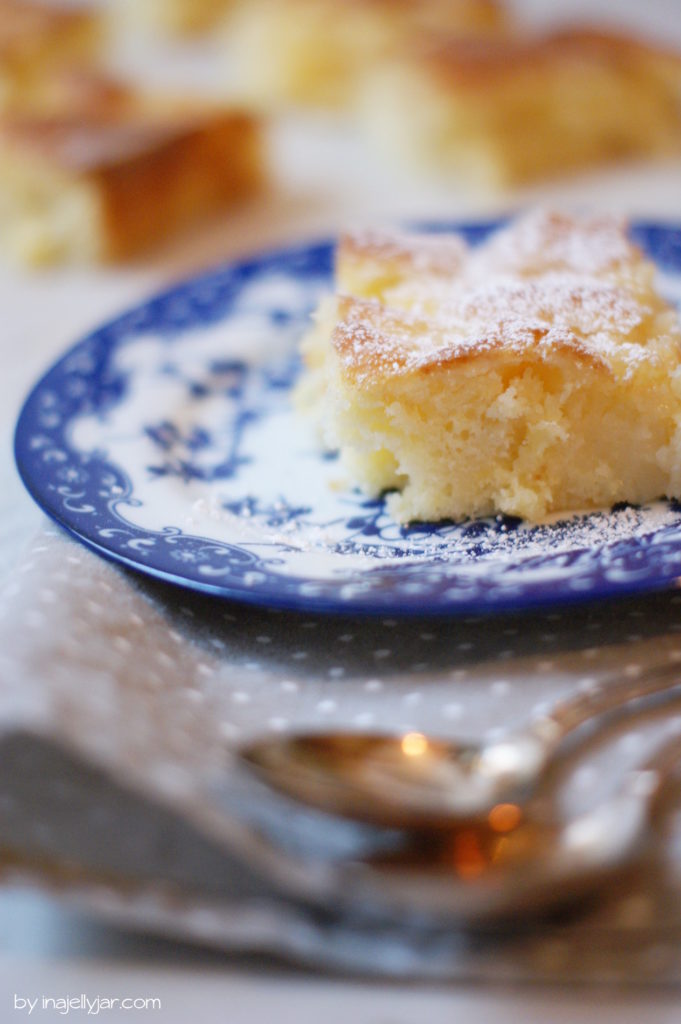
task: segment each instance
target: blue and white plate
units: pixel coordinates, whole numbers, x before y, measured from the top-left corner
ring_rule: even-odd
[[[38,504],[71,533],[101,554],[171,583],[254,604],[325,612],[429,615],[504,611],[632,593],[667,586],[681,576],[681,506],[663,501],[644,508],[620,507],[534,527],[506,518],[404,527],[391,520],[382,504],[342,485],[336,460],[319,454],[307,425],[291,410],[290,391],[298,371],[297,344],[319,295],[331,287],[331,244],[313,244],[226,266],[176,287],[87,336],[50,369],[26,400],[16,431],[16,459],[25,483]],[[632,233],[658,264],[662,291],[681,305],[681,227],[637,223]],[[488,223],[455,227],[475,242],[499,225]]]

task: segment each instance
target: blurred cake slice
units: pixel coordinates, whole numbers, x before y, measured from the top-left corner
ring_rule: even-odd
[[[84,64],[93,60],[100,42],[100,19],[93,10],[35,2],[31,0],[0,0],[0,109],[22,101],[24,97],[44,75],[71,64]]]
[[[302,350],[307,367],[298,390],[298,403],[317,421],[325,447],[339,450],[350,480],[373,496],[389,489],[388,510],[400,521],[471,517],[501,512],[536,520],[556,511],[605,507],[620,501],[642,502],[663,496],[681,496],[681,333],[678,314],[655,292],[654,268],[628,239],[624,227],[612,219],[536,212],[520,219],[477,248],[467,250],[460,238],[353,235],[340,241],[335,295],[323,301]]]
[[[143,100],[134,87],[123,81],[104,74],[93,66],[75,65],[54,71],[41,77],[13,108],[10,114],[47,116],[53,114],[83,117],[89,115],[102,118],[116,116],[139,109],[141,103],[151,103],[150,97]]]
[[[262,180],[261,135],[258,120],[241,110],[145,95],[96,76],[56,80],[50,104],[0,118],[0,240],[11,259],[31,265],[63,260],[102,261],[126,259],[193,222],[239,203],[256,191]]]
[[[514,184],[621,157],[668,153],[681,149],[681,54],[623,35],[578,26],[540,36],[468,41],[447,38],[414,46],[386,68],[377,70],[364,89],[363,114],[368,135],[381,142],[391,156],[496,186]]]
[[[127,27],[171,35],[187,35],[206,31],[218,23],[235,0],[117,0],[113,12],[114,16],[125,21]]]
[[[238,6],[230,23],[231,46],[237,67],[236,86],[248,99],[266,108],[298,104],[308,106],[341,106],[353,101],[367,70],[410,44],[415,35],[447,33],[456,38],[494,34],[506,29],[507,17],[501,0],[344,0],[340,4],[333,0],[251,0]]]

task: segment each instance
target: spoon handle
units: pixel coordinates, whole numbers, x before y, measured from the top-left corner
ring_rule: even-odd
[[[557,703],[549,712],[532,726],[531,732],[539,737],[548,748],[553,749],[569,734],[585,723],[613,713],[636,700],[681,687],[681,664],[674,662],[663,665],[659,665],[640,674],[619,676],[602,682],[594,681],[593,685],[584,686],[575,695]]]

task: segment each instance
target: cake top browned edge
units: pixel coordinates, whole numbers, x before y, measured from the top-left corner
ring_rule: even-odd
[[[474,337],[456,340],[449,337],[446,327],[412,314],[390,310],[375,300],[365,300],[343,295],[338,301],[339,320],[333,331],[332,343],[342,361],[345,373],[359,386],[380,384],[382,379],[413,375],[426,375],[456,365],[460,365],[491,356],[537,360],[562,354],[598,372],[611,374],[610,361],[568,329],[514,320],[500,321]],[[413,337],[427,340],[429,344],[412,345]]]
[[[377,262],[376,279],[382,281],[380,263],[397,267],[397,286],[404,286],[412,300],[408,308],[391,306],[391,290],[383,297],[380,291],[337,295],[337,319],[331,340],[348,376],[361,386],[379,383],[380,378],[425,372],[501,352],[509,357],[532,358],[567,355],[596,370],[610,372],[614,361],[632,366],[646,357],[640,344],[615,345],[607,336],[611,325],[627,335],[649,312],[626,282],[647,281],[651,268],[640,249],[628,238],[626,221],[611,215],[579,215],[538,208],[492,234],[481,247],[470,249],[456,236],[440,236],[438,244],[462,244],[458,261],[412,278],[409,268],[427,253],[428,237],[361,232],[345,237],[340,246],[347,260]],[[546,301],[557,313],[557,319],[546,319]],[[473,326],[469,334],[460,325],[470,321]],[[433,299],[437,302],[435,312],[428,312]]]
[[[630,68],[645,62],[655,71],[663,61],[666,71],[675,72],[681,81],[681,52],[669,46],[623,32],[616,32],[596,26],[579,24],[566,26],[546,33],[467,39],[460,39],[455,36],[429,40],[414,48],[414,57],[434,75],[459,87],[477,88],[489,84],[496,85],[511,75],[528,70],[544,71],[564,62],[593,62],[618,68]]]
[[[212,128],[233,130],[236,148],[242,132],[250,134],[257,119],[247,112],[207,101],[175,100],[143,93],[124,83],[91,70],[78,70],[57,74],[51,78],[47,108],[12,112],[0,118],[0,143],[14,151],[45,159],[48,163],[65,171],[80,174],[92,172],[120,164],[141,155],[162,149],[165,145]]]
[[[461,237],[450,233],[441,235],[412,233],[371,227],[346,231],[340,237],[336,254],[337,274],[342,274],[344,267],[360,264],[369,264],[386,266],[395,265],[402,273],[450,275],[459,270],[467,252],[467,246]]]
[[[95,24],[97,15],[92,11],[25,0],[0,0],[0,61],[29,57],[33,53],[38,54],[45,43],[51,42],[54,38]]]

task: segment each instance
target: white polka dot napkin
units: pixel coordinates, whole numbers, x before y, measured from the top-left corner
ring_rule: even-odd
[[[655,984],[681,981],[681,823],[671,810],[646,869],[591,904],[537,925],[521,919],[484,932],[432,928],[423,922],[362,920],[332,908],[312,913],[244,861],[231,842],[235,778],[231,750],[252,736],[310,729],[411,730],[465,738],[504,735],[571,691],[681,660],[681,594],[670,592],[622,602],[492,619],[391,620],[318,617],[251,609],[198,596],[119,570],[47,525],[20,561],[0,599],[0,849],[5,875],[55,887],[91,909],[130,925],[230,949],[271,951],[329,967],[455,978],[635,979]],[[591,738],[572,755],[559,796],[565,814],[590,806],[616,788],[627,769],[642,762],[660,740],[681,725],[681,694],[613,725],[602,744]]]

